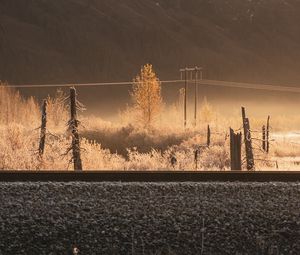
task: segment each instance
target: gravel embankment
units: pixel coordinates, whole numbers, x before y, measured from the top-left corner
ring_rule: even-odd
[[[93,254],[300,254],[300,183],[195,183],[162,184],[82,183],[0,183],[0,254],[69,254],[72,244],[76,243],[80,250],[80,254],[88,255]]]

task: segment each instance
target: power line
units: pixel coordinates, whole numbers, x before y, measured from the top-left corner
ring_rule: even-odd
[[[230,82],[226,81],[214,80],[202,79],[204,80],[198,80],[198,84],[207,86],[228,87],[235,88],[250,89],[263,90],[274,91],[289,92],[300,93],[300,88],[287,86],[260,84],[245,83],[237,82]],[[73,86],[78,87],[103,86],[127,85],[131,85],[137,82],[129,81],[131,82],[110,82],[88,83],[83,83],[75,84],[77,83],[54,84],[35,84],[13,85],[4,85],[5,87],[14,88],[35,88],[58,87],[69,87]],[[182,80],[164,80],[159,82],[163,84],[182,83]],[[193,82],[193,80],[189,80],[186,82]]]
[[[291,92],[300,93],[300,88],[287,86],[272,85],[262,84],[253,84],[249,83],[233,82],[224,81],[214,80],[204,80],[197,82],[202,85],[215,86],[229,87],[236,88],[252,89],[263,90],[274,91]]]
[[[35,84],[15,85],[4,85],[5,87],[14,88],[36,88],[55,87],[80,87],[99,86],[105,86],[124,85],[131,85],[136,83],[138,82],[115,82],[89,83],[81,83],[77,84],[75,83],[55,84]],[[167,80],[163,81],[160,81],[160,83],[178,83],[182,81],[180,80]]]

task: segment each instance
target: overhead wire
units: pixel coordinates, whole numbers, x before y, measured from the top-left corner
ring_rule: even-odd
[[[271,91],[292,92],[296,93],[300,93],[300,88],[288,86],[277,85],[257,84],[251,83],[231,82],[227,81],[213,80],[204,79],[202,80],[198,80],[197,83],[199,85],[209,86],[226,87],[246,89],[266,90]],[[72,87],[70,86],[79,87],[102,86],[132,85],[138,83],[133,81],[127,81],[125,82],[107,82],[85,83],[75,83],[51,84],[20,84],[12,85],[8,84],[3,86],[13,88],[35,88],[58,87]],[[179,83],[184,82],[184,80],[163,80],[158,82],[162,84],[168,84]],[[195,81],[190,79],[186,82],[193,82]]]
[[[137,82],[132,81],[130,82],[108,82],[88,83],[74,83],[54,84],[29,84],[19,85],[21,84],[15,85],[4,85],[5,87],[16,88],[36,88],[55,87],[80,87],[99,86],[105,86],[124,85],[131,85],[139,83]],[[160,81],[160,83],[177,83],[182,81],[180,80],[167,80],[163,81]]]

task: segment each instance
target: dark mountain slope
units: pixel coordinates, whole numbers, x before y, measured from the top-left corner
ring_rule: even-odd
[[[202,65],[206,69],[205,76],[212,79],[223,79],[273,83],[300,83],[300,2],[295,0],[223,0],[112,0],[108,1],[100,0],[13,0],[7,1],[1,0],[0,8],[0,79],[15,83],[86,82],[131,79],[145,62],[153,63],[161,78],[178,78],[178,68],[188,65]]]

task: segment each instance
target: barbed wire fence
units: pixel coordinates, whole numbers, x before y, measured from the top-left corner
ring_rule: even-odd
[[[201,151],[205,148],[209,148],[213,142],[212,135],[224,135],[225,142],[230,136],[230,146],[237,147],[231,149],[231,161],[236,159],[240,162],[232,162],[231,167],[232,170],[240,170],[245,167],[248,170],[255,170],[255,161],[261,161],[274,164],[278,170],[278,161],[268,158],[269,149],[280,141],[274,138],[270,139],[270,132],[273,128],[270,125],[270,116],[268,116],[266,125],[263,125],[261,130],[250,129],[249,120],[242,111],[243,126],[234,130],[230,128],[230,132],[220,132],[211,130],[210,124],[207,127],[207,132],[197,132],[198,135],[206,136],[206,143],[198,145],[195,151],[194,158],[196,171],[198,168],[198,162],[201,155]],[[78,127],[81,123],[77,118],[77,110],[84,110],[85,106],[76,99],[76,87],[107,86],[114,86],[118,85],[125,86],[132,85],[136,82],[110,82],[88,83],[70,84],[41,84],[5,85],[1,84],[0,86],[5,86],[11,88],[40,88],[38,89],[53,87],[70,87],[70,96],[66,97],[63,102],[70,100],[70,119],[68,123],[69,128],[72,134],[72,143],[63,156],[66,156],[72,149],[72,157],[69,162],[74,162],[74,170],[83,170],[80,152],[81,152],[79,135],[78,131]],[[252,89],[300,93],[300,88],[284,86],[280,86],[260,84],[252,84],[210,80],[201,79],[197,81],[199,85],[217,86],[248,89]],[[47,103],[44,99],[42,109],[42,116],[40,130],[40,139],[38,153],[41,162],[44,154],[47,135],[59,139],[59,137],[50,133],[46,126],[47,120]],[[238,140],[232,141],[232,134],[237,135],[239,134],[244,135],[245,151],[245,157],[239,156],[242,152],[240,148],[242,142]],[[167,84],[182,83],[182,80],[161,80],[160,84]],[[175,155],[170,156],[172,167],[177,161]],[[300,147],[300,143],[290,141],[289,143]],[[189,78],[188,83],[195,82]],[[233,169],[235,168],[242,168],[240,169]]]

